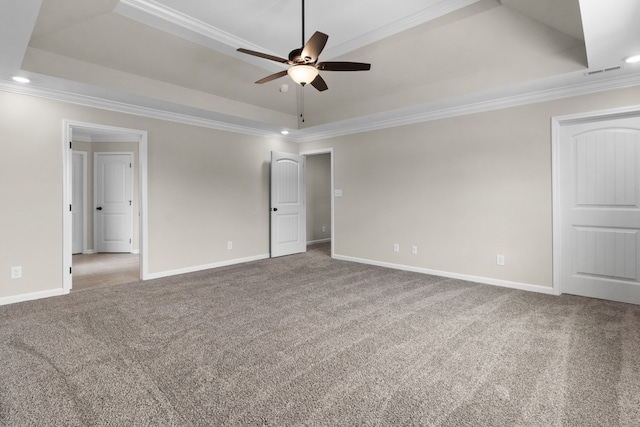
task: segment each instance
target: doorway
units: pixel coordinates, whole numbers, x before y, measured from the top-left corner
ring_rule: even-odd
[[[558,292],[630,303],[640,304],[640,111],[633,114],[625,113],[606,114],[554,121],[554,285]]]
[[[66,292],[83,288],[124,283],[145,279],[148,275],[148,266],[146,254],[147,231],[147,133],[144,131],[94,124],[68,121],[64,120],[63,148],[67,154],[63,156],[64,183],[63,200],[64,211],[63,232],[63,285]],[[99,195],[93,181],[95,166],[93,160],[99,157],[98,153],[107,153],[110,158],[120,157],[124,154],[132,159],[126,163],[131,169],[131,192],[120,195],[127,199],[122,205],[130,205],[132,220],[116,221],[121,225],[114,230],[127,231],[126,246],[118,246],[116,253],[99,253],[112,251],[97,244],[99,240],[97,227],[101,221],[94,213],[98,207],[105,207],[96,205]],[[73,167],[73,152],[83,151],[88,159],[85,174],[84,186],[86,195],[85,210],[84,241],[83,250],[79,254],[77,245],[73,246],[74,230],[80,227],[74,223],[73,213],[74,205],[73,188],[78,186]],[[119,235],[123,233],[111,233],[106,240],[112,240],[113,235]],[[116,215],[109,218],[109,222],[122,217]],[[118,176],[126,181],[126,173]]]
[[[73,254],[82,253],[86,252],[86,240],[87,226],[86,215],[87,185],[87,153],[83,151],[72,150],[72,211],[73,236],[72,251]]]
[[[334,163],[333,148],[301,152],[300,154],[306,157],[307,213],[307,244],[311,247],[320,249],[330,247],[330,257],[334,257],[334,244],[335,240],[334,225]]]

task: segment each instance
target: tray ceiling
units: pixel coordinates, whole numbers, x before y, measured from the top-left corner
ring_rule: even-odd
[[[235,48],[242,47],[283,56],[301,44],[301,13],[299,0],[212,2],[185,0],[9,0],[4,20],[15,14],[11,32],[3,24],[0,39],[10,40],[0,47],[0,55],[8,60],[0,68],[0,79],[8,80],[11,73],[28,74],[36,91],[63,93],[70,99],[98,99],[151,111],[161,111],[201,123],[253,133],[269,133],[284,128],[293,130],[291,138],[316,137],[337,129],[356,128],[361,129],[403,122],[407,117],[512,97],[519,94],[566,88],[602,80],[625,78],[625,84],[636,84],[637,66],[625,66],[606,76],[585,75],[585,70],[621,66],[621,58],[640,49],[640,35],[634,23],[640,18],[640,9],[633,0],[619,0],[619,7],[607,6],[607,16],[621,25],[606,24],[595,18],[603,5],[596,0],[405,0],[373,5],[367,0],[306,0],[306,38],[318,29],[331,37],[320,60],[349,60],[372,63],[372,71],[351,73],[321,72],[330,89],[320,94],[310,87],[303,90],[287,77],[259,86],[252,82],[285,68],[280,64],[236,53]],[[304,104],[305,122],[298,120]]]

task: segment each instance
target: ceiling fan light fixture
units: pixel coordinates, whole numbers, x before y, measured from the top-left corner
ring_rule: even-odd
[[[295,65],[287,70],[287,72],[293,81],[303,86],[306,84],[310,83],[317,77],[319,73],[318,69],[314,66],[308,65]]]

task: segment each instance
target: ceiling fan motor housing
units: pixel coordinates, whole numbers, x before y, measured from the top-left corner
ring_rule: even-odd
[[[308,56],[302,58],[302,54],[303,48],[298,48],[300,49],[295,49],[290,52],[288,58],[293,64],[311,64],[312,62],[312,58]]]

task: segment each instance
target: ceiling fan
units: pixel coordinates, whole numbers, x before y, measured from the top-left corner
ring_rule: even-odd
[[[302,41],[303,47],[291,51],[287,59],[264,53],[250,50],[238,47],[237,51],[243,53],[285,64],[292,65],[287,69],[263,78],[254,83],[262,84],[284,76],[288,74],[294,81],[302,86],[310,84],[319,91],[323,91],[329,89],[323,78],[320,76],[319,71],[365,71],[370,70],[371,65],[367,63],[353,62],[338,62],[334,61],[324,62],[318,62],[318,58],[325,46],[329,36],[321,32],[315,32],[305,45],[305,13],[304,0],[302,0]]]

